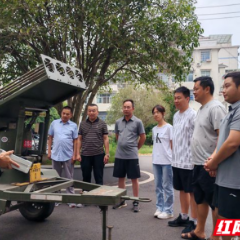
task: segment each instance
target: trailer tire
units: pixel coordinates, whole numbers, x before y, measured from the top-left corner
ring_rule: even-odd
[[[19,209],[19,210],[23,217],[24,217],[28,220],[33,221],[42,221],[44,220],[51,215],[54,209],[55,205],[55,203],[51,203],[33,202],[24,202],[24,203]]]

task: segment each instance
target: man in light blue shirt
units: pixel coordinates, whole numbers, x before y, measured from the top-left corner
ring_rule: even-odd
[[[74,163],[76,159],[76,154],[78,134],[77,124],[71,121],[70,120],[72,116],[72,107],[67,106],[62,109],[61,115],[61,119],[55,120],[51,123],[48,134],[49,134],[48,147],[48,158],[52,160],[52,166],[58,173],[60,177],[62,174],[62,167],[64,170],[66,178],[73,179],[74,167]],[[72,186],[67,188],[67,193],[74,194],[74,190]],[[81,207],[81,205],[69,204],[69,207]]]

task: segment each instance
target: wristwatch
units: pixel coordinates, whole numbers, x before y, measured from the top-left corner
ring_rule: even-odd
[[[110,154],[106,154],[104,155],[110,157]]]

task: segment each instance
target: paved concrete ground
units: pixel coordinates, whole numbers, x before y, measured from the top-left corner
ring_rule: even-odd
[[[56,207],[52,215],[45,221],[41,223],[30,222],[24,219],[18,211],[11,212],[0,217],[1,226],[0,233],[0,240],[43,240],[47,239],[56,240],[68,240],[72,239],[81,240],[102,240],[101,219],[101,214],[98,207],[94,206],[89,206],[78,209],[71,209],[66,205],[61,205]],[[183,228],[172,228],[167,226],[167,220],[159,220],[153,217],[153,213],[155,212],[155,203],[154,180],[140,185],[140,197],[148,197],[152,199],[152,202],[148,203],[141,203],[141,213],[134,213],[131,211],[132,203],[128,200],[128,207],[121,209],[113,210],[110,206],[108,212],[108,225],[113,225],[114,227],[112,231],[112,240],[159,240],[180,239],[180,233]],[[147,156],[140,157],[140,165],[142,170],[151,174],[152,170],[151,157]],[[176,192],[175,196],[174,213],[174,217],[178,216],[180,210],[178,194]],[[207,235],[209,236],[211,229],[211,219],[209,216],[207,223]],[[141,181],[149,179],[149,174],[143,173],[143,177],[139,180]],[[131,187],[127,187],[128,195],[132,195]],[[113,185],[117,182],[113,178],[109,185]],[[108,177],[112,178],[110,173]]]

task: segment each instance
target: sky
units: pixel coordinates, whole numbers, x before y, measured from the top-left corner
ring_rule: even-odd
[[[196,6],[195,13],[198,15],[198,19],[201,24],[201,26],[204,30],[203,36],[208,36],[214,34],[232,34],[232,45],[240,45],[240,0],[198,0]],[[237,63],[240,68],[240,56]],[[240,54],[240,47],[238,51]],[[210,15],[204,15],[208,13]]]

